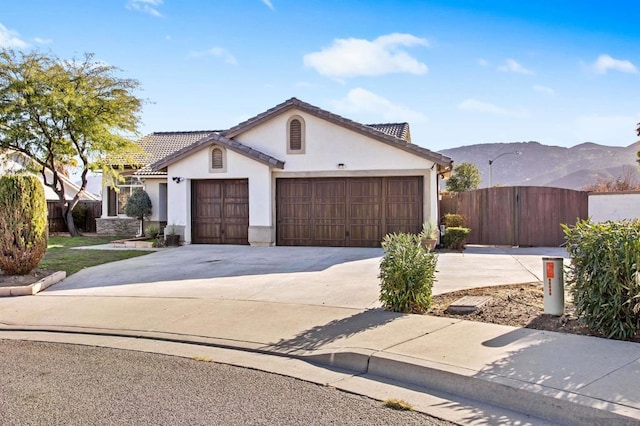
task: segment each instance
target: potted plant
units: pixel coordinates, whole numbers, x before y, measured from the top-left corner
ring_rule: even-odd
[[[423,223],[422,231],[420,232],[419,236],[421,240],[421,245],[429,251],[433,251],[437,243],[437,236],[440,229],[434,224],[430,222],[428,223]]]
[[[176,233],[175,226],[176,225],[169,225],[165,230],[165,241],[167,246],[179,246],[180,236],[180,235]]]

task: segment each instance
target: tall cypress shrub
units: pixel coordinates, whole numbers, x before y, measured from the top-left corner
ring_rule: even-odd
[[[46,253],[48,241],[47,206],[43,186],[34,175],[5,175],[0,178],[0,270],[9,275],[25,275],[35,268]]]

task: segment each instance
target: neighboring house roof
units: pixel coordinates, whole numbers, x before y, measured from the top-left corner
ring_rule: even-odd
[[[50,187],[44,184],[42,173],[31,171],[28,164],[33,164],[33,160],[23,153],[15,151],[11,151],[1,155],[0,164],[0,175],[6,174],[19,173],[26,171],[35,175],[43,185],[46,200],[59,200],[57,193]],[[63,174],[58,174],[59,179],[63,182],[65,193],[65,198],[70,201],[80,191],[80,187]],[[80,200],[98,201],[101,198],[85,190],[80,196]],[[53,172],[47,167],[45,171],[47,181],[50,182],[53,180]]]
[[[387,134],[404,140],[408,142],[411,142],[410,132],[408,123],[404,122],[405,123],[395,123],[373,124],[366,125],[379,131]]]
[[[434,162],[439,165],[444,169],[449,169],[454,161],[450,158],[422,147],[418,146],[396,136],[387,134],[375,128],[358,123],[307,103],[296,98],[292,98],[227,130],[222,132],[223,135],[231,139],[238,135],[247,131],[279,114],[292,109],[297,109],[335,124],[411,153]]]
[[[284,169],[284,162],[261,152],[241,143],[216,133],[212,133],[191,145],[180,150],[149,166],[153,170],[158,170],[166,168],[169,165],[189,155],[193,152],[207,146],[215,144],[223,146],[230,150],[246,156],[272,167]]]

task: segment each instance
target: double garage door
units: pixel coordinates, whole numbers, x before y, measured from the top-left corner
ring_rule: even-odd
[[[420,232],[423,215],[423,177],[367,177],[363,178],[284,178],[276,180],[276,244],[292,246],[333,246],[378,247],[385,234],[395,232]],[[248,180],[244,179],[226,180],[192,180],[192,242],[207,244],[248,244],[249,210]]]
[[[423,177],[369,177],[365,178],[312,178],[308,179],[296,178],[276,179],[276,194],[277,198],[276,213],[277,219],[276,228],[278,245],[302,246],[331,246],[378,247],[385,234],[393,232],[417,232],[421,230],[423,214]]]

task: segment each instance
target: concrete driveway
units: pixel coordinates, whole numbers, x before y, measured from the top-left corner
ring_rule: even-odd
[[[190,245],[178,248],[169,248],[144,256],[89,268],[79,272],[43,292],[42,296],[60,295],[195,298],[206,298],[236,300],[247,300],[357,308],[361,309],[378,307],[379,281],[377,277],[382,250],[373,248],[265,247],[207,245]],[[541,280],[542,256],[566,256],[566,252],[559,248],[540,248],[532,249],[477,247],[470,246],[462,253],[440,253],[434,294],[442,293],[466,288],[537,281]]]

